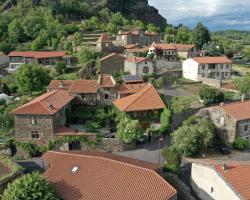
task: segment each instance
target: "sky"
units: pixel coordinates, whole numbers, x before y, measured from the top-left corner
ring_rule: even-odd
[[[162,16],[164,16],[170,24],[177,25],[181,23],[188,26],[192,28],[199,22],[204,23],[211,31],[233,29],[250,31],[250,0],[149,0],[149,4],[157,8]]]

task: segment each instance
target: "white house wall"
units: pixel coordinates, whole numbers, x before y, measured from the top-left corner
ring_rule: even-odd
[[[191,183],[193,188],[197,195],[200,199],[208,200],[212,199],[219,200],[240,200],[240,199],[233,190],[224,180],[212,167],[207,166],[200,164],[193,163],[192,165],[191,178]],[[211,189],[212,187],[214,191],[212,194]]]
[[[183,62],[183,77],[187,79],[194,80],[192,81],[196,81],[200,80],[198,78],[199,64],[193,60],[191,59],[189,59]]]

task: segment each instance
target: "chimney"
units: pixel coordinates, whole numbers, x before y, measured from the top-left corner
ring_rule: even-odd
[[[227,165],[224,163],[222,167],[223,171],[227,171]]]
[[[242,94],[242,98],[241,101],[244,102],[245,96],[246,95]]]
[[[64,84],[62,80],[60,80],[59,84],[59,88],[63,88]]]

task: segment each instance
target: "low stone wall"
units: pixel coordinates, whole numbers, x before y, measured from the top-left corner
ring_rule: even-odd
[[[21,171],[17,172],[16,173],[9,176],[0,181],[0,196],[6,188],[8,184],[12,182],[23,174],[23,172]]]
[[[169,130],[171,132],[175,131],[177,129],[182,126],[183,122],[184,121],[188,119],[190,117],[196,114],[200,111],[201,108],[192,108],[192,109],[182,113],[178,114],[176,114],[172,115],[171,122]]]
[[[103,138],[101,142],[96,146],[94,146],[92,147],[85,144],[82,145],[82,150],[92,150],[106,152],[119,152],[123,151],[132,150],[136,148],[136,143],[126,144],[120,140],[115,138]]]
[[[161,77],[168,78],[166,79],[173,78],[182,78],[183,74],[183,71],[181,70],[176,70],[172,69],[174,70],[167,70],[161,73],[160,72]]]
[[[195,200],[197,199],[192,196],[190,188],[183,182],[178,178],[178,176],[171,174],[167,172],[164,172],[163,175],[166,179],[177,191],[177,199],[184,200]]]

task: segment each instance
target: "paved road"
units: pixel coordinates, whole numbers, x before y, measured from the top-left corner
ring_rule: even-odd
[[[121,152],[115,152],[115,154],[116,154],[133,158],[137,159],[154,163],[158,164],[159,158],[159,153],[160,155],[160,160],[162,164],[163,162],[163,158],[161,155],[161,151],[165,145],[169,144],[170,140],[169,136],[167,136],[162,142],[161,140],[160,149],[159,148],[159,144],[158,140],[154,142],[138,146],[136,150],[133,150]]]

